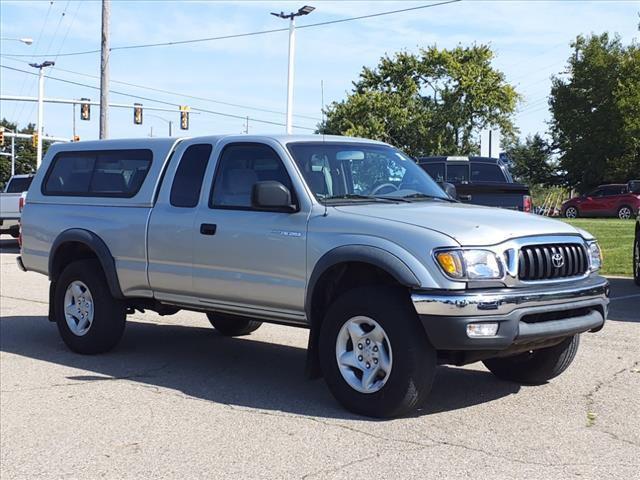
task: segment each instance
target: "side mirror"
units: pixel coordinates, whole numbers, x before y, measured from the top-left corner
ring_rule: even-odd
[[[292,204],[291,193],[288,188],[281,183],[276,181],[262,181],[254,184],[252,190],[252,207],[259,209],[287,212],[292,212],[296,211],[296,206]]]
[[[458,199],[458,196],[456,187],[452,184],[447,182],[441,181],[442,182],[437,182],[438,184],[447,195],[453,199]]]

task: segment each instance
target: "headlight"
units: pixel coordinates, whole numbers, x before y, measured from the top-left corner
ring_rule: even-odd
[[[588,249],[590,261],[590,271],[594,272],[600,269],[602,265],[602,255],[598,243],[594,241],[588,244]]]
[[[440,250],[435,253],[435,259],[445,274],[451,278],[459,280],[494,279],[502,278],[502,268],[496,256],[493,252],[485,250]]]

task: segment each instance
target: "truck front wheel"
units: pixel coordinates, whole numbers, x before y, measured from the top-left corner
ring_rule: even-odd
[[[94,354],[101,353],[111,350],[119,341],[124,331],[126,319],[126,312],[123,303],[112,297],[100,264],[98,260],[89,259],[76,261],[68,265],[57,279],[54,297],[54,309],[56,322],[61,336],[66,345],[75,352],[85,354]]]
[[[221,334],[225,336],[242,336],[247,335],[258,329],[261,326],[262,322],[252,320],[242,317],[238,317],[215,313],[208,313],[207,317],[212,326]]]
[[[502,379],[524,384],[537,385],[542,384],[564,372],[572,362],[577,352],[579,344],[579,334],[565,339],[560,343],[551,347],[531,351],[512,356],[487,359],[483,363],[493,374]]]
[[[436,352],[429,342],[406,291],[389,287],[363,287],[346,292],[329,307],[321,327],[320,338],[320,361],[325,380],[336,399],[348,409],[355,413],[375,417],[396,417],[407,413],[423,403],[430,392],[436,365]]]

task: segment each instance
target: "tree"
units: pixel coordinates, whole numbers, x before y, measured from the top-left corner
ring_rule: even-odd
[[[16,139],[15,144],[16,166],[15,170],[16,174],[23,174],[35,172],[36,166],[36,149],[32,144],[31,139]],[[4,186],[11,175],[11,158],[7,156],[0,156],[0,186]],[[3,118],[0,122],[0,125],[12,131],[16,131],[17,125]],[[35,130],[35,125],[30,122],[25,128],[18,130],[18,133],[34,134]],[[5,145],[2,149],[3,152],[10,153],[11,140],[5,136]],[[43,155],[46,151],[47,143],[43,144]]]
[[[550,146],[538,133],[532,137],[528,136],[524,142],[518,141],[507,149],[507,154],[511,161],[511,171],[516,179],[521,182],[531,186],[535,185],[548,186],[558,185],[559,181],[557,173],[557,166],[552,160]]]
[[[507,137],[514,132],[512,116],[519,97],[514,88],[505,81],[504,74],[490,66],[494,54],[487,45],[440,50],[435,46],[420,50],[418,54],[403,52],[383,57],[375,69],[364,67],[352,91],[344,101],[332,103],[326,110],[327,118],[319,127],[321,133],[361,136],[389,142],[413,155],[442,154],[469,154],[478,152],[478,137],[480,130],[489,127],[499,127]]]
[[[640,176],[640,54],[637,44],[625,48],[617,36],[611,37],[606,33],[587,37],[580,36],[571,44],[574,51],[568,61],[567,78],[553,77],[550,101],[552,115],[551,130],[555,148],[560,152],[560,167],[566,171],[566,178],[569,186],[585,191],[599,184],[609,182],[625,182],[631,178]]]

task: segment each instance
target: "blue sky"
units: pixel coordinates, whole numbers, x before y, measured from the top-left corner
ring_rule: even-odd
[[[468,1],[392,15],[298,30],[294,105],[295,125],[313,128],[320,117],[322,80],[325,104],[344,98],[363,65],[374,66],[382,55],[402,50],[414,51],[434,43],[441,47],[488,42],[497,54],[494,65],[504,72],[523,97],[515,119],[522,135],[545,131],[549,116],[546,103],[551,76],[563,70],[570,51],[569,42],[578,34],[617,32],[626,44],[638,38],[640,2],[590,2],[496,1]],[[176,92],[176,96],[112,82],[111,89],[158,100],[283,123],[286,97],[287,31],[256,36],[177,46],[113,51],[110,58],[111,80]],[[236,2],[138,1],[112,0],[111,45],[118,46],[217,36],[287,27],[286,21],[270,16],[268,12],[297,10],[305,1]],[[0,1],[0,27],[3,37],[33,37],[36,41],[31,47],[11,40],[0,42],[0,54],[47,54],[46,59],[56,59],[56,67],[47,71],[52,76],[95,86],[99,85],[99,54],[56,57],[60,53],[99,49],[101,5],[99,1]],[[317,10],[297,22],[301,25],[423,5],[434,2],[332,1],[306,0]],[[112,108],[110,112],[110,133],[112,137],[136,137],[149,135],[152,126],[155,134],[167,134],[167,123],[151,114],[178,123],[177,106],[176,113],[145,111],[143,126],[132,125],[132,110]],[[191,115],[191,129],[180,134],[240,133],[244,128],[244,120],[208,114]],[[69,138],[72,133],[72,106],[48,104],[45,108],[45,133]],[[37,81],[27,74],[0,69],[0,93],[7,95],[37,95]],[[99,99],[98,91],[49,79],[45,85],[45,97]],[[36,105],[1,101],[0,115],[23,126],[36,120]],[[98,137],[98,108],[93,106],[91,122],[76,121],[77,134],[84,140]],[[183,94],[281,112],[273,113],[185,98]],[[29,58],[0,57],[2,65],[29,70]],[[250,133],[282,132],[285,127],[249,122]],[[129,104],[138,101],[149,107],[158,103],[112,94],[109,101]]]

